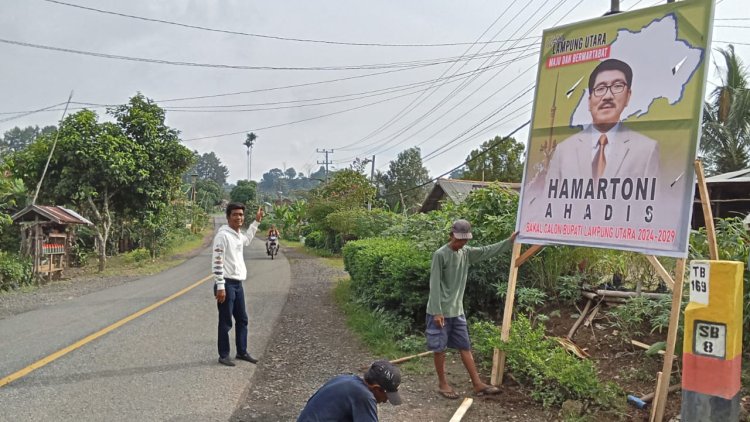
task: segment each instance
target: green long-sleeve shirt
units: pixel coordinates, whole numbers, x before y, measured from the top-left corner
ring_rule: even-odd
[[[427,313],[431,315],[442,315],[446,317],[454,317],[464,314],[463,305],[463,298],[470,265],[477,262],[496,256],[510,249],[511,241],[507,239],[501,242],[482,247],[471,247],[465,246],[456,252],[446,244],[433,253],[430,277],[430,292],[427,307]]]

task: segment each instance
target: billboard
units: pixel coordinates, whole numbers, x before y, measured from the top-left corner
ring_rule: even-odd
[[[686,257],[695,181],[694,162],[700,132],[713,11],[712,0],[686,0],[631,12],[618,14],[545,30],[543,35],[533,112],[517,224],[521,243],[542,244],[553,243],[627,250],[665,256]]]

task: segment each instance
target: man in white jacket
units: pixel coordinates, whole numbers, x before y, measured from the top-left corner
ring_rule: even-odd
[[[248,228],[246,234],[240,231],[244,221],[245,205],[240,203],[230,203],[226,209],[226,213],[228,224],[220,227],[213,241],[212,271],[215,279],[214,290],[219,314],[218,333],[218,341],[219,363],[228,366],[236,366],[229,356],[230,351],[229,334],[232,324],[233,317],[236,324],[235,332],[236,358],[255,364],[259,361],[252,357],[247,350],[248,317],[245,304],[244,291],[242,283],[246,278],[247,272],[243,256],[243,246],[248,246],[255,235],[262,217],[262,210],[258,209],[255,219]]]

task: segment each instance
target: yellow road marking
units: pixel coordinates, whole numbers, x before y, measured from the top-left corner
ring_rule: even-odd
[[[45,357],[22,369],[12,374],[0,379],[0,388],[20,378],[25,376],[33,371],[46,365],[63,356],[112,331],[137,318],[180,296],[181,296],[214,276],[210,275],[173,294],[172,295],[134,313],[74,343]]]

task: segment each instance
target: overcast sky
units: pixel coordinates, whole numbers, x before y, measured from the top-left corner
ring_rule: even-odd
[[[252,131],[258,136],[252,157],[252,179],[257,180],[270,168],[293,168],[306,174],[317,169],[326,156],[317,150],[334,150],[329,156],[334,168],[346,168],[355,157],[376,157],[376,168],[383,170],[404,149],[418,145],[432,178],[462,164],[469,152],[496,135],[505,135],[530,119],[539,40],[543,29],[600,16],[610,8],[610,0],[452,0],[322,1],[176,0],[63,0],[0,0],[0,45],[1,133],[17,126],[57,124],[62,112],[60,107],[20,117],[13,113],[36,110],[65,102],[72,89],[74,102],[87,103],[103,117],[106,109],[95,105],[122,104],[139,91],[167,110],[167,124],[180,131],[186,146],[201,153],[213,151],[230,170],[229,182],[247,178],[245,134]],[[740,57],[750,64],[750,16],[746,0],[717,0],[713,48],[733,42]],[[621,0],[622,11],[664,4],[667,0]],[[92,56],[32,47],[28,44],[144,60],[135,61]],[[478,55],[471,61],[454,61],[467,52]],[[518,132],[517,139],[525,144],[527,131]],[[324,42],[282,40],[267,37],[291,38]],[[497,42],[471,46],[476,40]],[[709,78],[716,82],[713,61]],[[193,64],[178,66],[154,61]],[[173,22],[183,26],[135,18]]]

